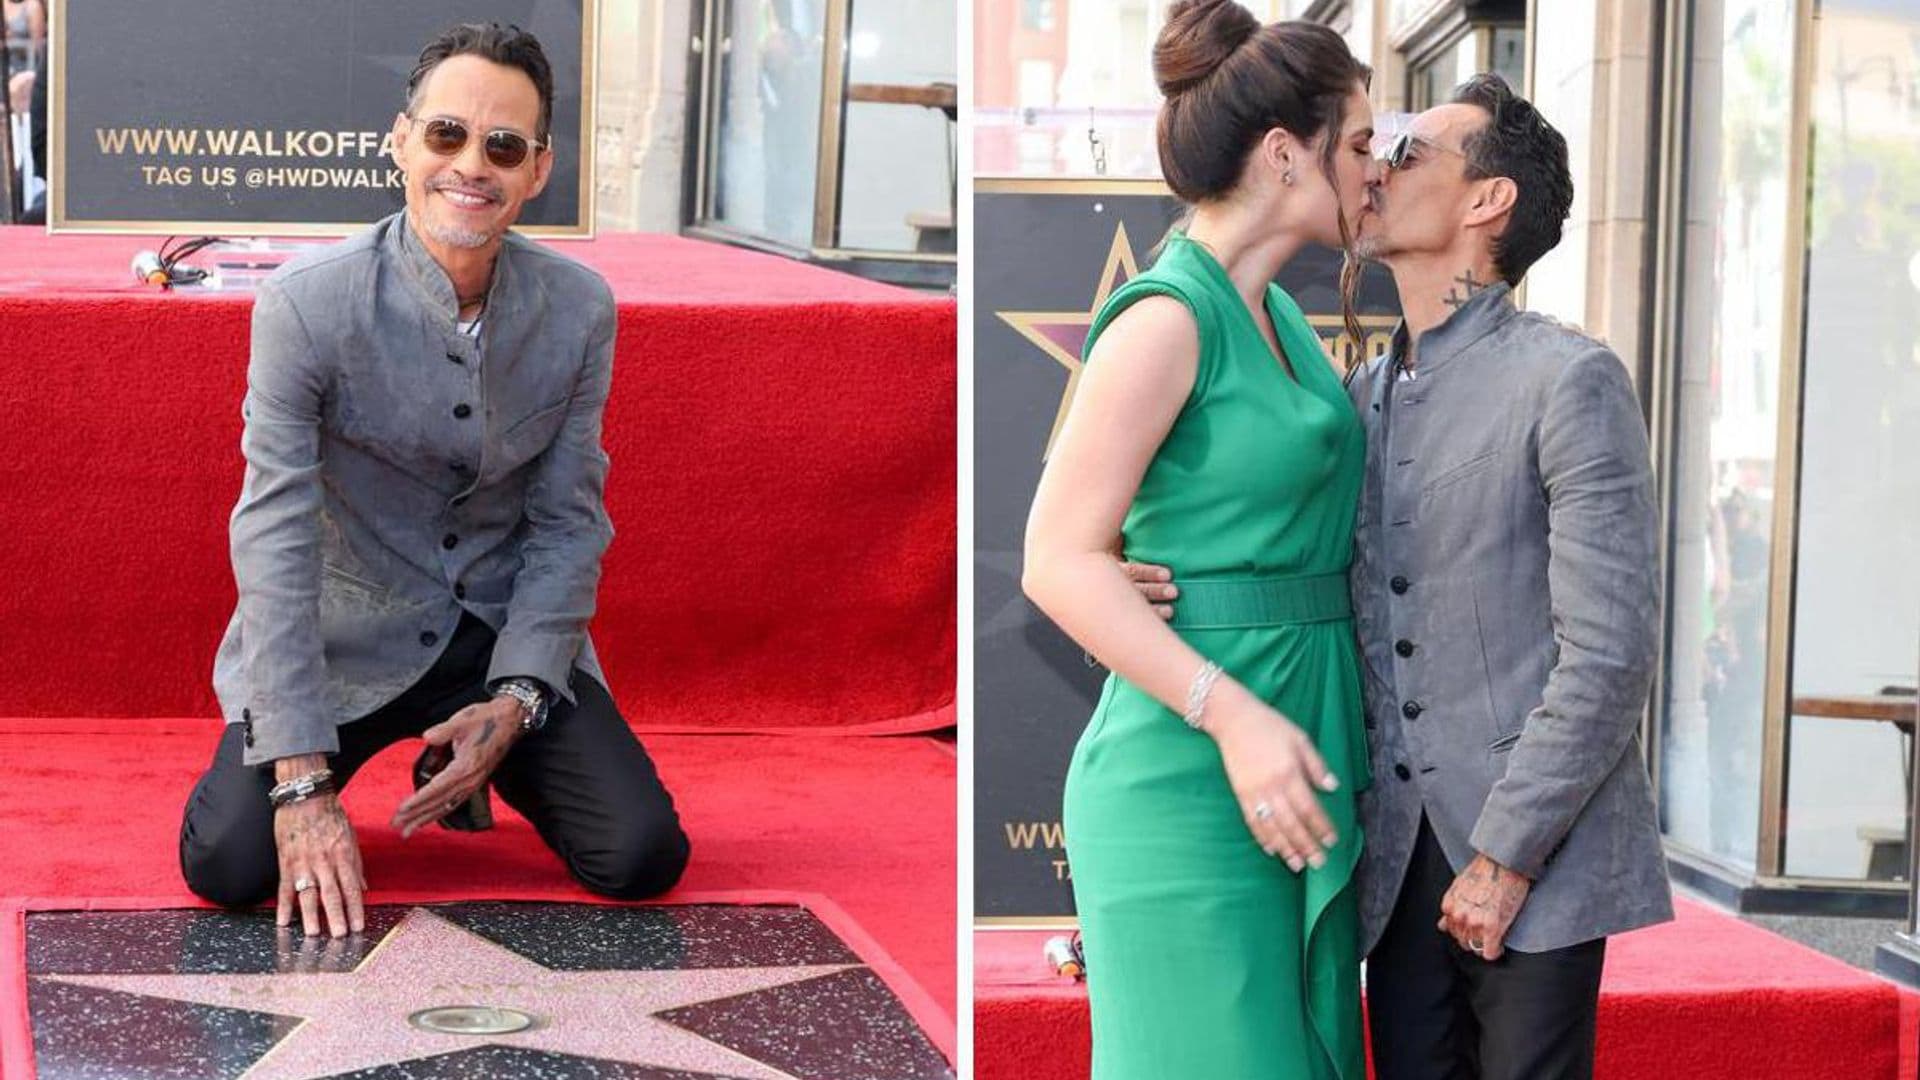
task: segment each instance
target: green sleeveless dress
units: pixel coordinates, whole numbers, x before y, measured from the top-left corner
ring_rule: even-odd
[[[1364,435],[1340,380],[1299,308],[1279,286],[1270,286],[1265,303],[1298,382],[1277,361],[1224,270],[1206,249],[1175,232],[1152,268],[1118,289],[1095,318],[1086,349],[1120,311],[1147,295],[1168,295],[1184,303],[1197,321],[1200,349],[1196,385],[1146,472],[1124,523],[1127,559],[1170,566],[1181,591],[1173,627],[1188,643],[1304,729],[1342,785],[1321,799],[1340,838],[1324,868],[1296,874],[1263,852],[1249,833],[1213,740],[1124,679],[1112,675],[1074,752],[1066,782],[1063,821],[1093,1010],[1093,1080],[1364,1080],[1356,904],[1351,882],[1362,843],[1353,800],[1370,781],[1362,719],[1361,678],[1346,583],[1365,449]]]

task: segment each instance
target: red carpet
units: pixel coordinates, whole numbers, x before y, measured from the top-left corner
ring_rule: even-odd
[[[636,726],[655,730],[912,731],[951,725],[955,673],[955,305],[781,259],[672,237],[625,235],[555,246],[607,273],[622,308],[616,374],[605,430],[613,463],[607,501],[618,535],[607,558],[594,636],[616,696]],[[244,294],[167,294],[129,284],[128,260],[149,238],[58,237],[16,227],[0,235],[0,532],[0,579],[9,582],[8,629],[0,638],[0,716],[213,716],[210,663],[233,602],[225,526],[242,478],[238,443],[250,303]]]
[[[834,735],[917,732],[952,725],[955,682],[955,305],[763,255],[667,237],[619,236],[563,248],[607,273],[620,306],[620,338],[605,438],[613,461],[607,500],[618,535],[606,560],[593,634],[617,699],[651,747],[694,841],[691,867],[675,897],[756,891],[824,897],[926,992],[932,1037],[952,1053],[955,991],[955,761],[948,745],[926,738],[776,738],[750,732]],[[49,237],[30,229],[0,232],[0,579],[9,587],[0,650],[0,772],[0,897],[143,898],[165,905],[193,904],[178,875],[176,835],[184,798],[215,745],[211,660],[234,601],[225,526],[243,474],[238,445],[250,306],[247,294],[166,294],[127,285],[129,256],[150,239]],[[384,822],[405,791],[412,746],[377,760],[348,793],[376,901],[433,897],[586,899],[526,825],[503,806],[497,831],[476,837],[434,830],[403,844]],[[0,984],[0,1006],[21,989]]]
[[[1682,902],[1677,922],[1613,939],[1610,944],[1602,995],[1596,1071],[1599,1080],[1904,1080],[1912,1076],[1914,994],[1786,939],[1697,904]],[[1085,1080],[1088,1073],[1089,1036],[1084,988],[1050,974],[1041,960],[1041,945],[1051,932],[980,931],[975,934],[975,1076],[980,1080]]]
[[[653,735],[646,740],[676,801],[694,845],[688,873],[668,901],[711,891],[771,890],[825,895],[878,944],[950,1019],[955,1003],[955,758],[947,743],[920,737],[825,740],[743,735]],[[82,721],[0,720],[0,756],[7,778],[0,799],[0,897],[142,897],[167,906],[198,906],[180,879],[177,857],[178,816],[193,782],[209,760],[218,729],[212,721]],[[371,763],[344,796],[361,842],[374,903],[437,897],[590,900],[520,818],[496,798],[497,827],[487,834],[461,834],[435,828],[403,842],[385,821],[409,788],[406,771],[418,746],[402,743]],[[949,1018],[928,1033],[951,1052],[953,1029]],[[18,986],[0,986],[0,1000],[20,992]]]

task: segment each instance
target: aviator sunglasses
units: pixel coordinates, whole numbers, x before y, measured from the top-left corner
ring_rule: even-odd
[[[523,164],[534,150],[546,148],[544,144],[536,144],[517,132],[504,129],[496,129],[485,134],[483,148],[486,161],[497,168],[511,170]],[[469,128],[459,121],[447,118],[435,118],[423,121],[410,117],[417,124],[424,123],[424,145],[437,156],[452,157],[458,155],[467,144],[470,134]]]
[[[1413,163],[1413,153],[1416,147],[1450,153],[1472,163],[1465,153],[1419,137],[1409,130],[1393,138],[1381,158],[1382,162],[1390,169],[1401,170]]]

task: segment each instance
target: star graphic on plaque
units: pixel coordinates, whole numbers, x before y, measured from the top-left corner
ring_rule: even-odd
[[[40,1080],[126,1076],[288,1080],[401,1080],[494,1075],[649,1080],[951,1080],[953,1070],[882,981],[804,907],[692,905],[623,908],[602,905],[473,903],[441,906],[372,908],[366,934],[329,942],[274,934],[270,915],[215,912],[54,912],[28,916],[30,1005]]]
[[[1054,423],[1048,437],[1043,458],[1049,454],[1071,405],[1083,365],[1081,357],[1092,322],[1113,291],[1139,273],[1124,224],[1118,223],[1090,305],[1086,310],[1063,312],[1007,311],[995,312],[998,317],[1064,367],[1068,374]]]

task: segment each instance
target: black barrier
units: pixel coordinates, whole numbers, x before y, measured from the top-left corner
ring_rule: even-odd
[[[1180,213],[1180,205],[1158,181],[977,180],[974,221],[975,294],[974,691],[976,922],[985,925],[1053,922],[1072,916],[1070,877],[1060,836],[1060,797],[1066,766],[1106,674],[1023,597],[1019,587],[1023,527],[1047,446],[1064,415],[1090,318],[1113,289],[1142,268]],[[1293,259],[1280,278],[1331,350],[1351,350],[1339,317],[1337,252],[1314,248]],[[1391,279],[1375,266],[1362,277],[1358,304],[1369,354],[1384,352],[1398,315]]]
[[[433,36],[457,23],[496,21],[520,26],[538,36],[554,71],[553,135],[555,162],[548,188],[521,211],[520,226],[540,235],[585,234],[591,227],[593,7],[578,0],[339,0],[329,3],[282,0],[63,0],[53,7],[49,227],[55,231],[251,234],[339,234],[353,231],[404,205],[402,182],[388,154],[387,140],[419,52]]]

